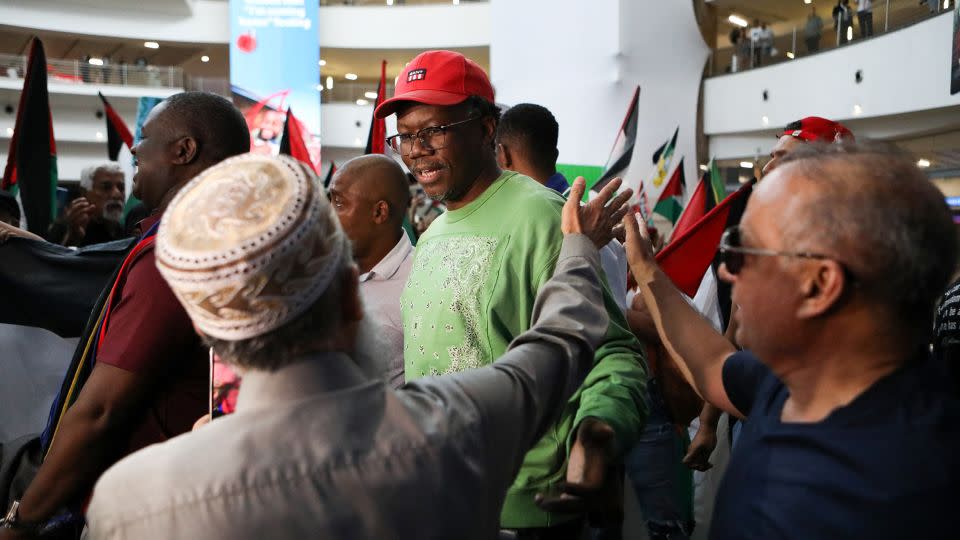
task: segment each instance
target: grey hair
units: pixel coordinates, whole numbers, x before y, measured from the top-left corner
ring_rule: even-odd
[[[85,167],[81,172],[80,179],[80,185],[83,190],[91,190],[93,187],[93,180],[96,175],[101,172],[114,173],[118,173],[123,174],[123,171],[117,162],[110,161],[106,161]]]
[[[943,194],[917,166],[914,158],[894,145],[874,142],[836,144],[808,144],[787,155],[777,172],[814,184],[816,188],[813,198],[804,201],[805,218],[784,225],[784,239],[797,250],[824,251],[846,265],[869,300],[887,311],[908,332],[929,332],[934,305],[945,289],[957,265],[958,249],[955,227]]]

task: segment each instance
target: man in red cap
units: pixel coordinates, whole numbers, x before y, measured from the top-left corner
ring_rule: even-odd
[[[783,157],[790,153],[803,144],[811,142],[833,143],[835,142],[854,141],[853,133],[846,127],[840,123],[821,117],[811,116],[788,124],[784,129],[770,154],[771,158],[763,168],[762,175],[766,176],[776,168]]]
[[[434,221],[418,242],[410,275],[401,302],[404,336],[404,363],[406,380],[467,370],[489,364],[501,356],[515,338],[529,328],[537,291],[553,272],[561,245],[560,215],[563,197],[528,177],[498,168],[495,152],[495,135],[500,113],[494,102],[494,91],[484,70],[463,55],[447,51],[429,51],[413,59],[399,75],[394,97],[381,104],[374,113],[380,118],[396,113],[398,133],[387,139],[430,198],[444,202],[449,210]],[[500,526],[517,531],[520,538],[580,538],[588,514],[595,517],[610,508],[608,495],[614,492],[607,470],[635,443],[645,416],[646,374],[640,344],[629,331],[623,315],[604,283],[604,299],[610,320],[603,343],[596,349],[594,367],[573,397],[556,414],[557,421],[531,449],[505,499]],[[611,204],[621,205],[629,190]],[[623,513],[616,506],[613,518]]]

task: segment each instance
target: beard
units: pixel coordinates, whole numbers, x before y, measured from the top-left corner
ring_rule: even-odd
[[[123,204],[115,201],[112,201],[105,204],[102,213],[102,217],[105,221],[119,223],[122,218],[124,209]]]

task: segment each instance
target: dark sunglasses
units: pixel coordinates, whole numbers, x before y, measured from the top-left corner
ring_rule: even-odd
[[[806,252],[787,252],[745,247],[742,245],[741,232],[739,226],[734,226],[727,229],[722,235],[719,246],[720,256],[720,262],[724,264],[728,272],[733,275],[739,274],[745,264],[745,255],[793,257],[826,260],[835,260],[834,258],[821,254]],[[837,261],[848,275],[852,277],[846,266]]]

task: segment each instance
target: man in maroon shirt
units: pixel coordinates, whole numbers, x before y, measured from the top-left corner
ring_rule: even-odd
[[[34,527],[50,518],[64,506],[74,504],[86,497],[101,473],[120,458],[149,444],[157,443],[189,430],[194,420],[206,412],[208,376],[207,352],[193,330],[190,320],[157,269],[152,244],[131,259],[128,271],[120,276],[103,340],[98,349],[95,366],[73,405],[66,412],[45,459],[20,501],[15,520],[17,527],[0,529],[0,540],[29,537]],[[142,235],[159,221],[168,203],[182,186],[202,171],[228,157],[248,152],[250,137],[244,117],[228,100],[212,94],[190,92],[174,95],[155,107],[143,124],[141,141],[131,150],[137,160],[134,193],[151,213],[139,226]]]

